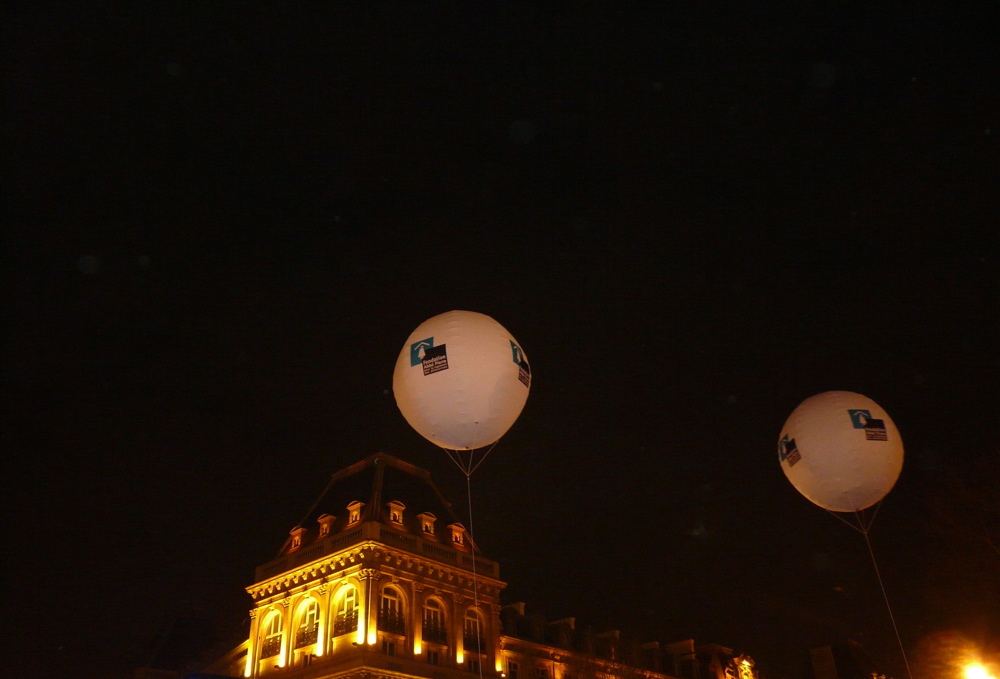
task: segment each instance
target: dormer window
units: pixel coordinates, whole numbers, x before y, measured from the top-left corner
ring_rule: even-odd
[[[303,536],[306,532],[306,529],[301,527],[295,527],[290,531],[291,539],[289,550],[290,552],[298,549],[302,546]]]
[[[347,507],[349,519],[349,524],[359,523],[365,504],[359,501],[352,501]]]
[[[423,513],[418,516],[421,528],[421,533],[427,536],[433,536],[435,532],[435,526],[436,516],[430,513]]]
[[[451,534],[451,539],[453,546],[460,547],[465,547],[465,535],[466,531],[463,525],[459,523],[450,524]]]
[[[395,524],[402,525],[403,521],[403,512],[405,509],[405,505],[401,502],[397,501],[393,501],[388,503],[390,523],[391,522]]]
[[[329,535],[331,530],[332,525],[336,517],[328,514],[323,514],[317,519],[319,526],[319,536],[322,537]]]

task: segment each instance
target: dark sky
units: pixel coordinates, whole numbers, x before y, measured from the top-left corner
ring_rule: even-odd
[[[902,476],[880,511],[871,538],[904,644],[913,657],[921,641],[950,628],[997,654],[1000,643],[1000,240],[1000,55],[996,6],[961,2],[615,2],[325,3],[194,2],[21,3],[3,23],[5,333],[3,407],[5,677],[125,677],[171,626],[196,619],[240,637],[255,566],[271,558],[335,471],[380,449],[429,469],[451,498],[464,502],[464,476],[401,419],[390,392],[393,363],[408,334],[425,318],[454,308],[490,313],[517,337],[532,362],[534,384],[524,414],[472,479],[476,538],[509,583],[504,601],[526,601],[533,611],[666,641],[692,637],[750,653],[768,679],[800,678],[810,647],[854,639],[898,679],[906,674],[863,538],[797,494],[779,470],[774,447],[782,422],[803,398],[832,388],[863,392],[888,409],[908,448]]]

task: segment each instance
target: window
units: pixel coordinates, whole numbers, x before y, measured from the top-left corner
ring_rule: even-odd
[[[395,657],[395,642],[383,639],[382,644],[382,650],[383,654],[391,657]]]
[[[301,610],[301,618],[299,626],[296,632],[295,647],[297,648],[317,642],[319,611],[318,603],[314,600],[310,600]]]
[[[390,522],[398,524],[402,524],[403,518],[403,511],[405,510],[405,506],[402,502],[396,501],[388,502]]]
[[[356,588],[352,586],[348,586],[343,589],[341,594],[337,601],[333,630],[333,635],[337,636],[356,631],[358,627],[358,597]]]
[[[273,613],[265,625],[265,634],[261,650],[260,658],[267,658],[275,656],[280,653],[282,640],[282,618],[280,613]]]
[[[427,660],[429,664],[436,665],[440,665],[440,655],[438,651],[434,650],[427,650]]]
[[[380,606],[378,616],[378,629],[386,632],[401,635],[405,635],[405,618],[403,614],[401,599],[399,593],[392,587],[385,587],[382,591]]]
[[[421,532],[426,535],[433,536],[435,531],[434,525],[436,520],[436,516],[429,512],[419,514],[417,518],[420,520]]]
[[[448,637],[444,619],[444,614],[440,603],[434,599],[430,599],[425,602],[422,632],[423,639],[427,642],[448,645]]]
[[[507,679],[518,679],[518,674],[519,668],[518,663],[512,661],[508,661]]]
[[[466,658],[466,664],[467,670],[478,675],[481,671],[481,663],[479,658]]]
[[[349,523],[352,524],[356,523],[361,520],[361,515],[365,505],[359,501],[352,501],[347,507],[349,519]]]
[[[471,609],[466,612],[464,623],[463,646],[466,653],[485,653],[486,645],[486,641],[483,635],[483,628],[482,619],[478,611]]]
[[[332,524],[336,517],[328,514],[323,514],[317,520],[320,527],[319,532],[319,536],[322,537],[329,535],[331,531]]]
[[[290,540],[288,550],[290,552],[298,550],[303,544],[304,537],[307,532],[306,528],[299,527],[297,526],[290,531]]]
[[[549,673],[547,668],[542,667],[538,667],[536,670],[536,679],[549,679]]]

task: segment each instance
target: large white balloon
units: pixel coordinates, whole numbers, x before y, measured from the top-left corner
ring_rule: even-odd
[[[503,326],[487,315],[468,311],[451,311],[426,320],[407,338],[394,369],[393,388],[397,404],[406,421],[420,434],[440,447],[453,450],[471,450],[492,444],[504,435],[521,413],[529,393],[531,376],[528,361],[519,344]]]
[[[779,461],[786,476],[799,492],[818,506],[837,512],[853,512],[865,509],[879,502],[893,487],[901,471],[903,462],[903,444],[897,428],[887,414],[877,403],[860,394],[844,391],[829,391],[806,399],[792,413],[782,429],[778,445]]]

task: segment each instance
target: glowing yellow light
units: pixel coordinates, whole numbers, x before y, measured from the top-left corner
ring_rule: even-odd
[[[459,654],[456,660],[457,663],[460,664],[464,663],[465,657],[464,653],[460,654]]]
[[[414,644],[414,654],[419,655],[422,653],[422,645],[420,641],[415,641]]]
[[[356,643],[359,645],[364,644],[365,640],[365,631],[363,625],[359,622],[356,635]]]
[[[377,642],[377,635],[376,631],[373,626],[373,628],[369,630],[368,635],[368,644],[373,645]]]
[[[967,679],[995,679],[988,671],[986,667],[978,663],[974,663],[966,666],[964,669],[964,677]]]

